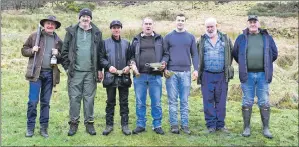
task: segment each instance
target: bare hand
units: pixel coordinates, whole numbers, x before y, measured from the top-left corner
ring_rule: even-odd
[[[192,79],[193,81],[197,80],[198,76],[198,71],[194,70],[196,71],[193,71],[192,75]]]
[[[38,52],[38,51],[40,47],[36,46],[35,45],[32,49],[32,53],[37,52]]]
[[[112,73],[116,73],[117,69],[113,66],[112,65],[109,69],[109,72]]]
[[[52,48],[52,55],[56,55],[54,56],[58,55],[58,49]]]
[[[165,69],[166,65],[166,63],[164,62],[162,62],[162,66],[160,67],[159,68],[160,71],[163,71]]]
[[[131,67],[127,66],[123,69],[123,73],[126,74],[128,74],[130,70],[130,68]]]
[[[169,78],[170,77],[169,72],[168,70],[164,70],[164,74],[165,78]]]
[[[100,82],[103,80],[103,72],[102,71],[98,71],[98,78]]]

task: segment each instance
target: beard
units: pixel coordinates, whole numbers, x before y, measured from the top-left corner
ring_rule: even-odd
[[[211,33],[209,33],[206,29],[206,36],[207,34],[210,38],[215,36],[217,34],[217,30],[215,30]]]

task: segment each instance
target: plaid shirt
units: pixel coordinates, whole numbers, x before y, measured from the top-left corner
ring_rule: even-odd
[[[204,53],[204,71],[215,72],[222,72],[224,71],[225,55],[224,51],[225,45],[225,43],[220,40],[220,37],[218,33],[218,38],[215,45],[213,46],[211,42],[211,40],[206,34],[205,36]]]

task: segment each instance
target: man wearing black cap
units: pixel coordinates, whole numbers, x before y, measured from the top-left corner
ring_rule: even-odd
[[[252,107],[254,103],[254,97],[257,96],[258,98],[258,105],[260,109],[260,112],[263,125],[263,135],[268,138],[273,138],[269,130],[270,109],[269,98],[269,86],[272,80],[273,72],[273,63],[277,58],[278,54],[276,45],[272,37],[268,34],[267,30],[259,28],[260,26],[257,15],[248,15],[248,29],[243,30],[243,34],[239,35],[236,40],[234,46],[233,52],[233,56],[235,60],[239,65],[239,78],[241,82],[241,87],[243,92],[242,111],[243,118],[244,124],[244,130],[242,134],[245,138],[246,137],[250,136],[250,120],[252,111]]]
[[[103,130],[103,135],[107,135],[113,130],[114,116],[114,111],[116,103],[116,89],[118,89],[119,95],[119,100],[121,121],[122,131],[126,136],[132,134],[128,127],[128,118],[129,120],[128,112],[129,114],[128,101],[129,88],[131,85],[131,81],[129,71],[129,46],[130,46],[128,41],[122,38],[121,38],[120,34],[122,29],[122,23],[118,20],[114,20],[110,23],[110,27],[112,34],[111,38],[104,40],[103,47],[100,52],[100,59],[101,67],[103,67],[105,71],[104,74],[103,86],[106,88],[107,97],[106,114],[106,127],[104,131]]]
[[[92,18],[92,14],[91,9],[85,8],[80,11],[79,16],[79,23],[66,28],[67,33],[66,33],[62,50],[62,60],[63,58],[62,67],[66,70],[68,77],[68,91],[70,102],[70,111],[69,109],[70,117],[70,122],[69,120],[70,129],[67,136],[73,136],[76,132],[78,128],[80,113],[81,101],[83,97],[84,123],[86,127],[86,131],[91,135],[97,135],[94,126],[94,98],[96,93],[97,81],[101,81],[103,76],[101,70],[98,58],[98,53],[102,43],[102,32],[91,22]]]
[[[32,33],[26,41],[23,46],[21,51],[23,56],[29,57],[27,72],[25,76],[29,83],[29,97],[27,113],[27,128],[26,137],[33,137],[34,133],[37,112],[36,108],[39,101],[41,109],[40,112],[40,134],[44,137],[48,137],[48,131],[47,133],[49,118],[50,99],[52,94],[52,90],[54,86],[59,83],[60,76],[58,68],[56,63],[60,63],[60,54],[62,45],[62,41],[54,31],[60,27],[61,23],[57,21],[55,16],[50,15],[46,18],[40,21],[40,25],[43,26],[43,30],[41,32],[39,42],[37,46],[35,44],[37,37],[37,32]],[[51,64],[50,60],[52,56],[56,56],[58,62]],[[33,65],[34,70],[31,76],[32,69]],[[35,61],[34,60],[35,52],[36,54]]]

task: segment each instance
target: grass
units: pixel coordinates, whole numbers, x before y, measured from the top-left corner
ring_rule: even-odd
[[[50,138],[44,139],[39,134],[39,125],[38,118],[34,138],[25,138],[26,124],[26,115],[28,96],[28,83],[24,76],[28,59],[22,56],[20,51],[24,42],[31,32],[35,31],[39,20],[47,16],[47,12],[53,12],[62,23],[62,27],[56,31],[63,40],[65,32],[64,28],[77,21],[78,13],[66,13],[46,7],[33,13],[28,10],[12,11],[6,11],[2,13],[2,50],[1,61],[2,83],[1,87],[2,91],[2,116],[1,145],[8,146],[92,146],[116,145],[131,146],[157,146],[161,145],[168,146],[239,146],[243,145],[258,146],[298,146],[298,44],[298,40],[291,38],[287,39],[278,35],[275,40],[279,50],[279,57],[274,66],[274,74],[273,81],[270,87],[270,101],[272,106],[270,126],[274,139],[270,140],[263,137],[261,133],[261,121],[257,105],[253,107],[252,123],[252,136],[248,138],[241,137],[243,122],[241,114],[241,93],[239,87],[238,71],[237,64],[233,63],[235,70],[235,78],[229,82],[229,91],[227,104],[226,125],[231,132],[230,136],[220,133],[205,135],[205,125],[201,93],[198,85],[193,81],[189,102],[189,122],[192,133],[191,137],[184,134],[176,135],[169,132],[167,96],[164,81],[163,86],[162,104],[163,114],[162,125],[166,135],[162,136],[156,134],[151,130],[150,101],[147,101],[147,125],[146,132],[139,135],[124,136],[121,132],[118,101],[116,107],[114,132],[108,136],[100,135],[105,127],[105,108],[106,94],[102,84],[98,84],[97,94],[95,100],[95,127],[97,132],[97,136],[91,136],[86,133],[83,123],[83,109],[81,109],[81,120],[78,133],[72,137],[66,136],[69,128],[68,121],[69,101],[66,86],[66,75],[62,71],[61,82],[54,90],[51,101],[49,132]],[[156,8],[155,12],[162,12],[163,9],[171,7],[168,11],[172,14],[182,10],[188,17],[186,27],[198,38],[204,31],[204,19],[211,16],[216,17],[223,31],[228,33],[233,41],[244,27],[246,20],[247,10],[254,6],[255,2],[232,2],[216,5],[212,2],[197,4],[195,9],[190,9],[191,4],[187,2],[165,2],[155,1],[145,5],[131,6],[126,7],[116,6],[97,7],[93,12],[93,20],[103,32],[103,38],[110,37],[109,22],[114,19],[120,19],[123,23],[124,27],[122,36],[128,40],[141,31],[141,17],[150,12],[139,12],[148,8]],[[298,19],[277,18],[269,17],[262,17],[265,26],[279,29],[290,27],[297,27]],[[129,123],[130,129],[134,129],[136,120],[135,109],[135,94],[132,86],[129,93]],[[162,20],[155,23],[155,30],[164,36],[175,27],[172,20]],[[276,23],[269,25],[269,21],[274,19]]]

